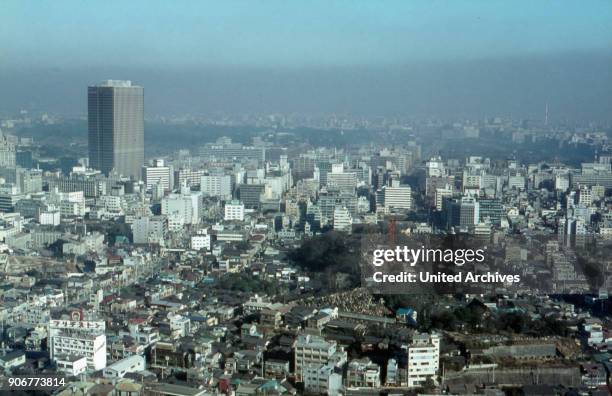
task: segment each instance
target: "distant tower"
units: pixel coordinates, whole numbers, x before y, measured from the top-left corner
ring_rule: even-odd
[[[545,108],[545,123],[546,127],[548,125],[548,121],[549,111],[548,103],[546,103]]]
[[[96,86],[88,86],[88,127],[89,163],[92,168],[100,170],[107,176],[113,169],[123,175],[139,180],[141,176],[141,168],[144,163],[144,97],[143,88],[139,86],[133,86],[130,81],[108,80]]]

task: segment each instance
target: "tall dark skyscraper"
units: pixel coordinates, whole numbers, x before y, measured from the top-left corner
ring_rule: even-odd
[[[108,80],[96,86],[88,86],[88,129],[89,159],[92,168],[101,170],[105,174],[109,174],[113,169],[125,176],[130,176],[135,179],[141,179],[141,167],[144,162],[144,92],[142,87],[132,85],[130,81]]]

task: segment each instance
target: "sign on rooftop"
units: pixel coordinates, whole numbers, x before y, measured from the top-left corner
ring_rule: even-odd
[[[75,329],[90,330],[94,330],[105,331],[105,321],[94,321],[74,320],[70,320],[60,319],[58,320],[50,320],[50,327],[53,329]]]

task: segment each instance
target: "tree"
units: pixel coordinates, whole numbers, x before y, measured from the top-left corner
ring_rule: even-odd
[[[433,376],[428,376],[424,382],[423,382],[422,386],[424,393],[429,393],[433,392],[436,388],[436,384],[433,378]]]

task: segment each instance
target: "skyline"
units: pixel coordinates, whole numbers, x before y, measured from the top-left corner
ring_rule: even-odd
[[[298,70],[279,68],[196,68],[173,73],[157,68],[86,68],[50,69],[37,67],[0,74],[0,107],[5,115],[15,114],[23,109],[40,113],[47,112],[71,118],[86,116],[86,87],[107,79],[131,80],[146,88],[145,117],[190,115],[195,117],[238,116],[249,114],[288,114],[313,115],[347,114],[360,117],[380,116],[410,118],[475,119],[497,116],[525,119],[544,119],[545,105],[549,104],[549,118],[552,123],[563,121],[594,121],[606,123],[612,119],[612,70],[612,55],[583,52],[541,57],[447,63],[431,62],[415,65],[376,67],[319,68]]]

